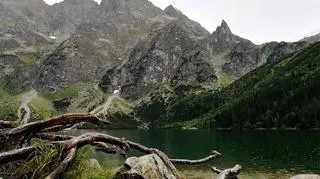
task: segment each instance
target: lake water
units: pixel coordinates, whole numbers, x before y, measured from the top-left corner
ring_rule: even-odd
[[[239,164],[244,167],[239,178],[248,179],[255,179],[288,178],[293,175],[304,173],[311,173],[320,174],[320,131],[288,131],[284,132],[268,131],[248,131],[242,132],[198,130],[150,130],[146,131],[142,130],[105,130],[100,132],[119,137],[125,137],[132,141],[138,142],[146,146],[158,148],[164,152],[171,158],[177,158],[196,159],[204,157],[208,155],[210,150],[217,150],[223,154],[221,157],[209,163],[195,166],[176,166],[187,178],[196,178],[213,179],[215,175],[210,170],[208,166],[215,166],[220,169],[229,168]],[[121,165],[122,160],[118,157],[112,157],[101,154],[95,154],[99,161],[113,166]],[[82,133],[87,131],[77,131]],[[132,155],[139,155],[135,153]]]

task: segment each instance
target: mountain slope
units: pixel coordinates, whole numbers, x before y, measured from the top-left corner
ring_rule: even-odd
[[[316,127],[320,127],[320,113],[319,109],[320,101],[320,43],[316,43],[300,51],[296,52],[277,61],[270,62],[263,66],[249,73],[225,88],[212,91],[204,90],[171,100],[170,97],[161,118],[154,122],[155,127],[163,125],[163,123],[181,121],[173,125],[166,125],[173,127],[181,127],[185,126],[189,127],[212,128],[271,128],[275,127],[280,128],[284,127],[291,128],[299,128],[303,129]],[[143,120],[145,112],[139,112],[142,106],[146,110],[151,109],[152,106],[145,105],[145,103],[140,103],[136,108],[136,116],[140,116]],[[156,108],[153,108],[156,114]]]
[[[186,30],[184,23],[181,24],[179,20],[178,21],[174,21],[163,28],[150,35],[150,37],[144,42],[142,42],[136,46],[130,54],[128,60],[124,65],[107,72],[99,86],[105,90],[111,92],[121,86],[121,93],[124,98],[136,99],[147,93],[156,86],[164,84],[185,82],[189,83],[194,82],[214,82],[216,79],[214,69],[209,60],[208,53],[202,45],[190,34]]]
[[[320,52],[320,43],[317,43],[305,49],[283,58],[276,62],[272,62],[259,68],[248,74],[241,79],[215,95],[219,97],[221,94],[223,96],[222,100],[224,104],[217,106],[208,113],[200,118],[201,121],[209,122],[211,127],[247,127],[260,128],[258,127],[268,128],[275,127],[280,128],[284,127],[305,129],[306,128],[319,127],[320,103]]]
[[[180,99],[182,94],[194,95],[225,86],[253,70],[267,63],[274,63],[281,57],[306,47],[310,42],[284,43],[273,42],[260,45],[256,45],[250,41],[233,34],[228,24],[224,20],[214,33],[210,33],[198,23],[190,19],[177,9],[170,5],[163,11],[147,0],[102,0],[101,5],[92,0],[65,0],[52,6],[47,5],[43,0],[2,0],[0,4],[0,75],[1,89],[5,94],[14,95],[34,89],[38,91],[41,98],[46,98],[58,112],[87,112],[91,109],[104,103],[105,97],[120,89],[120,96],[133,101],[148,98],[158,92]],[[201,105],[201,112],[211,110],[210,99]],[[188,111],[188,120],[199,116],[198,112]],[[184,85],[191,90],[183,93]],[[95,90],[96,95],[86,95]],[[101,88],[105,94],[102,95]]]
[[[306,37],[300,40],[301,41],[303,41],[311,43],[319,42],[320,40],[320,33],[309,37]]]

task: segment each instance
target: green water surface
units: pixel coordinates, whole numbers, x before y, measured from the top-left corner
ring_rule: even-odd
[[[320,131],[288,131],[284,132],[270,131],[247,131],[243,132],[223,131],[194,130],[105,130],[100,132],[119,137],[125,137],[130,140],[141,143],[146,146],[158,148],[163,151],[171,158],[177,158],[196,159],[204,157],[208,155],[210,150],[217,150],[223,154],[220,158],[206,164],[191,166],[177,166],[178,169],[183,172],[186,178],[201,178],[210,179],[216,176],[209,170],[209,166],[215,166],[222,169],[232,167],[239,163],[243,168],[240,177],[245,179],[258,178],[264,179],[271,178],[288,178],[293,175],[304,173],[311,173],[320,174]],[[123,162],[120,157],[106,156],[103,154],[96,154],[96,156],[101,162],[110,164],[119,165]],[[139,153],[134,153],[131,155],[139,155]],[[79,131],[82,133],[87,131]]]

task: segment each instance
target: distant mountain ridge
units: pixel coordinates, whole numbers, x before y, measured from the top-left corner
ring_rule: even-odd
[[[301,41],[305,41],[311,43],[319,42],[320,40],[320,33],[309,37],[306,37],[300,40]]]
[[[0,80],[1,84],[10,84],[14,82],[10,87],[2,85],[9,92],[14,85],[18,93],[34,88],[46,94],[56,94],[70,88],[79,90],[79,86],[84,85],[98,87],[108,94],[112,94],[116,90],[120,90],[120,96],[126,99],[139,99],[153,91],[156,87],[168,85],[193,84],[201,84],[215,86],[224,86],[270,61],[276,61],[281,57],[303,48],[316,40],[309,40],[294,43],[278,42],[272,42],[261,45],[256,45],[250,41],[233,34],[227,23],[223,20],[214,32],[210,33],[198,23],[190,19],[175,7],[169,6],[163,10],[155,6],[149,0],[104,0],[99,4],[93,0],[66,0],[50,6],[41,0],[2,0],[0,4],[0,65],[1,73]],[[73,96],[65,99],[67,104],[72,104]],[[12,64],[7,59],[21,60]]]

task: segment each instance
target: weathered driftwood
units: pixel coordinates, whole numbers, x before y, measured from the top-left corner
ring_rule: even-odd
[[[102,125],[106,125],[111,124],[111,122],[104,120],[99,119],[99,118],[94,115],[90,114],[67,114],[69,115],[64,115],[48,119],[48,120],[32,122],[15,128],[9,130],[4,133],[7,137],[25,136],[28,135],[41,132],[54,132],[59,131],[63,129],[68,128],[80,122],[89,122],[95,124]]]
[[[31,154],[35,151],[35,147],[31,146],[29,147],[27,147],[19,149],[13,150],[6,152],[0,153],[0,165],[2,164],[6,164],[6,163],[15,161],[20,160],[26,159],[31,156]]]
[[[0,129],[7,129],[14,128],[19,126],[19,124],[15,122],[7,121],[0,120]]]
[[[177,164],[181,164],[194,165],[203,163],[213,160],[213,159],[218,157],[222,154],[217,151],[213,150],[215,151],[211,151],[210,155],[204,158],[198,160],[194,160],[178,159],[170,159],[171,162]]]
[[[99,151],[111,154],[119,154],[125,157],[131,148],[146,154],[157,154],[175,177],[179,179],[181,177],[173,164],[186,164],[190,165],[208,162],[209,161],[221,155],[218,151],[212,151],[209,156],[198,160],[176,159],[170,159],[166,154],[159,150],[154,148],[149,148],[138,143],[132,142],[124,138],[119,138],[99,133],[88,133],[75,137],[62,135],[48,134],[46,132],[56,132],[73,126],[79,123],[88,122],[95,124],[102,125],[110,124],[109,121],[102,120],[91,114],[70,114],[52,118],[44,121],[39,121],[30,123],[17,127],[3,131],[0,135],[4,140],[13,139],[17,139],[21,140],[20,149],[17,149],[6,152],[0,153],[0,165],[19,160],[27,160],[37,154],[37,149],[33,146],[29,146],[31,138],[39,138],[48,141],[47,145],[54,145],[61,146],[63,150],[62,156],[64,157],[58,167],[51,172],[47,177],[47,179],[53,179],[68,169],[73,163],[77,154],[78,150],[84,146],[89,145],[93,146],[98,151]]]
[[[63,161],[46,179],[55,178],[59,174],[67,170],[69,166],[71,166],[73,162],[77,152],[77,150],[86,145],[91,145],[95,147],[100,151],[108,153],[115,154],[125,155],[129,149],[134,149],[142,152],[146,154],[151,154],[153,153],[158,155],[172,172],[175,177],[179,178],[179,174],[173,163],[182,164],[195,164],[207,162],[215,158],[221,154],[215,151],[207,157],[203,159],[197,160],[175,159],[169,159],[166,154],[157,149],[153,148],[149,148],[140,144],[129,141],[123,138],[118,138],[104,134],[98,133],[89,133],[64,141],[54,141],[50,144],[63,145],[66,156]],[[36,150],[36,148],[32,146],[24,148],[15,150],[9,152],[1,153],[0,156],[0,164],[3,164],[17,160],[24,160],[30,157]],[[42,135],[51,139],[65,139],[61,136]],[[114,145],[120,148],[111,148],[106,146],[105,144],[109,144]]]
[[[232,168],[223,170],[220,170],[215,167],[211,167],[211,170],[216,173],[219,175],[215,178],[217,179],[238,179],[237,175],[241,174],[240,173],[240,171],[242,167],[239,165],[237,165]]]

